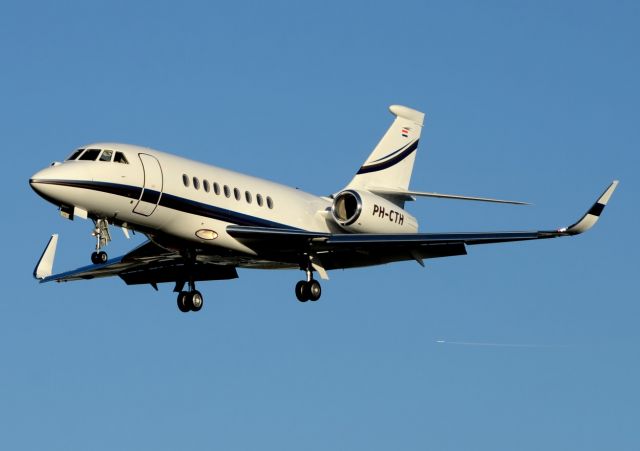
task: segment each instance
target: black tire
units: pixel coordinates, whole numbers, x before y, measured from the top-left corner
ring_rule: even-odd
[[[203,298],[202,294],[198,291],[193,291],[195,292],[191,292],[189,297],[190,301],[190,305],[192,312],[196,312],[202,309],[204,301]]]
[[[108,255],[106,252],[102,252],[102,251],[97,253],[97,259],[98,263],[106,263],[108,259]]]
[[[98,264],[101,262],[98,259],[98,254],[97,252],[93,252],[91,255],[91,260],[93,264]]]
[[[298,301],[302,302],[306,302],[308,300],[306,287],[308,282],[304,281],[298,281],[295,287],[295,293],[298,300]]]
[[[181,292],[178,294],[177,301],[178,308],[181,312],[185,313],[189,312],[191,309],[188,300],[189,293],[185,292]]]
[[[318,301],[321,296],[321,292],[322,292],[320,283],[316,280],[311,280],[311,281],[307,283],[306,290],[307,296],[309,300],[314,301]]]

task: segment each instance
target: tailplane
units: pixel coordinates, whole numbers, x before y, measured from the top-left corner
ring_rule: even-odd
[[[404,106],[391,105],[388,110],[396,117],[390,127],[347,187],[351,189],[355,188],[366,189],[370,187],[395,189],[396,190],[408,190],[419,140],[424,121],[424,113]]]

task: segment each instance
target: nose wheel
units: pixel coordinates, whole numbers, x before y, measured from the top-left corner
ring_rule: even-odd
[[[108,255],[105,251],[102,251],[98,252],[93,252],[91,255],[91,259],[92,263],[97,264],[105,263],[108,259]]]

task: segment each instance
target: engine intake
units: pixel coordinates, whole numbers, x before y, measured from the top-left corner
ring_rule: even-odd
[[[414,217],[397,205],[384,198],[366,191],[352,190],[344,190],[335,196],[331,211],[333,220],[343,229],[350,232],[363,233],[411,233],[417,231],[417,222]]]
[[[344,226],[350,225],[357,220],[361,213],[362,209],[362,200],[358,193],[359,192],[347,190],[340,193],[336,196],[332,208],[332,215],[334,219],[339,225]]]

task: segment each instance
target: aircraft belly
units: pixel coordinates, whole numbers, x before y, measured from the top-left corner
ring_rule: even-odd
[[[153,216],[157,219],[164,220],[161,227],[156,230],[162,234],[184,240],[202,246],[203,249],[212,248],[221,248],[238,252],[244,255],[255,255],[254,251],[227,234],[226,228],[230,223],[214,219],[200,216],[185,214],[177,214],[168,209],[159,207]]]

